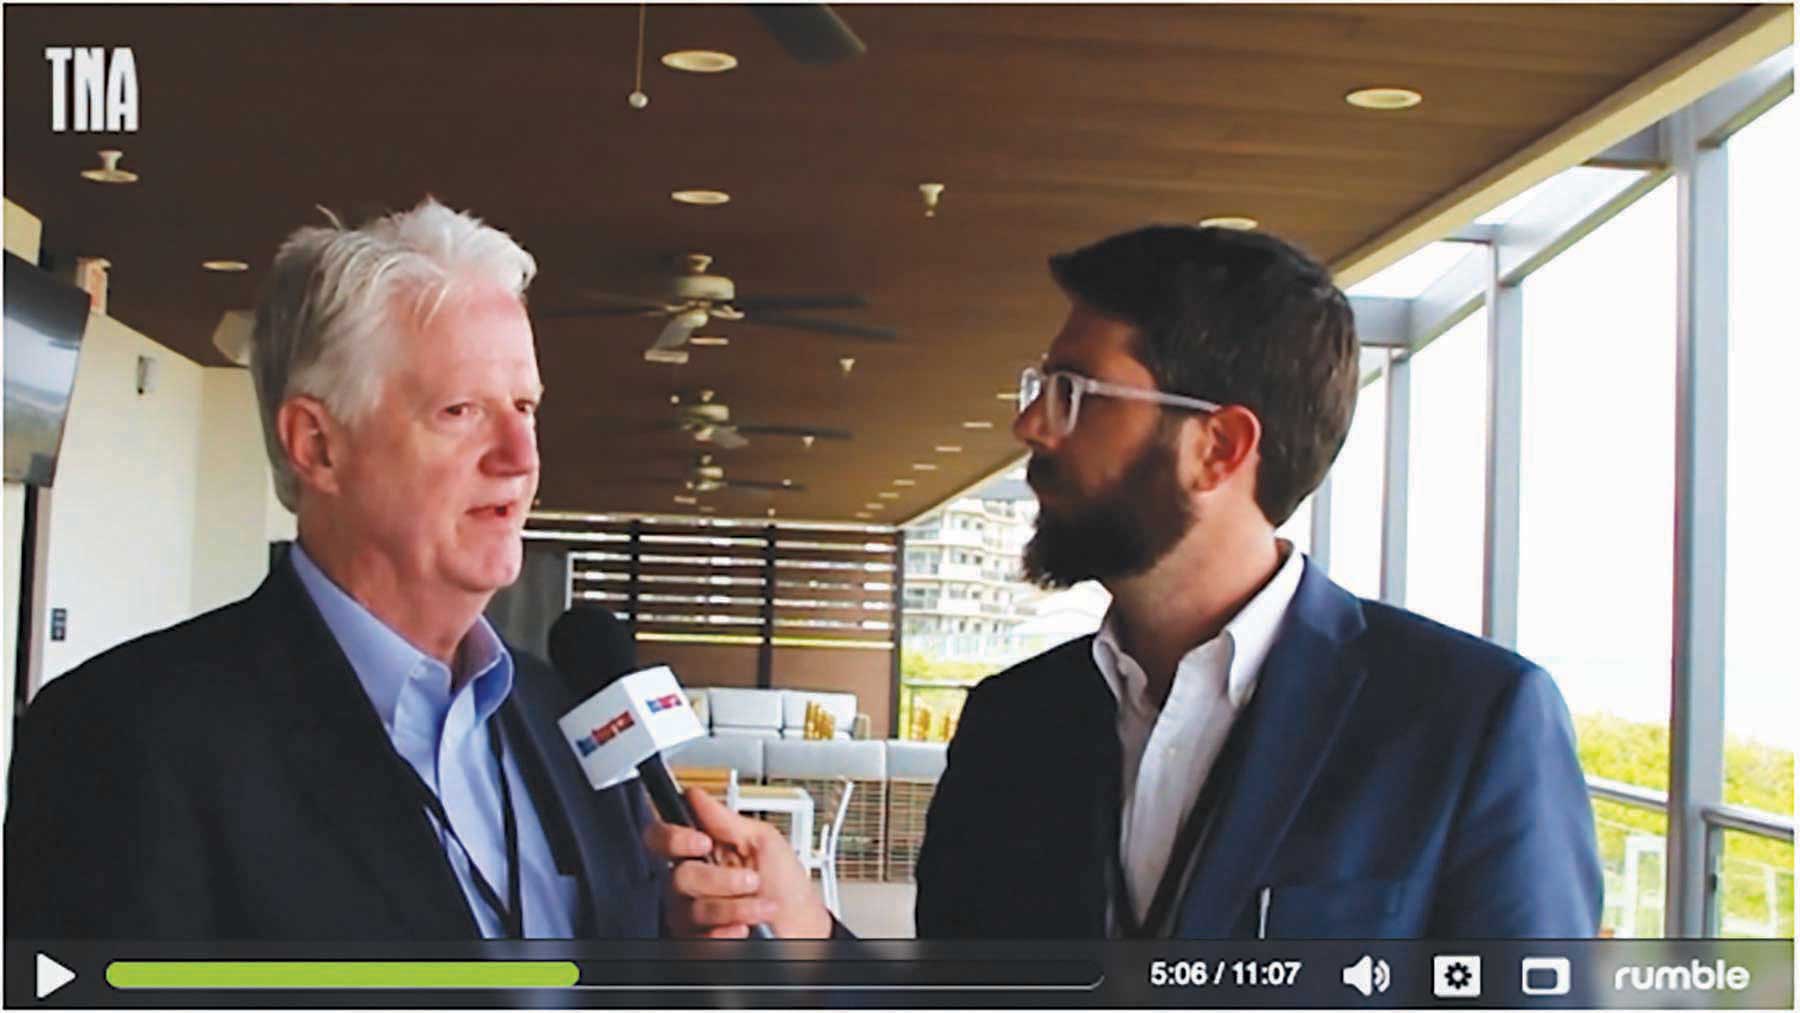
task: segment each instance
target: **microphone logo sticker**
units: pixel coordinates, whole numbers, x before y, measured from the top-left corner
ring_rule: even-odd
[[[673,693],[660,697],[651,699],[646,703],[650,713],[655,713],[666,710],[677,708],[683,706],[683,699],[681,693]]]
[[[585,757],[593,753],[620,733],[633,727],[635,723],[630,712],[625,711],[592,730],[587,736],[574,740],[573,744],[581,756]]]

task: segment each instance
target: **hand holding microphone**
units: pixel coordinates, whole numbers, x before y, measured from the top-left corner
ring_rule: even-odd
[[[661,819],[646,830],[645,843],[655,854],[676,863],[670,878],[669,923],[675,934],[721,937],[826,937],[832,929],[830,916],[788,842],[772,825],[738,815],[696,788],[683,794],[661,758],[664,750],[705,735],[671,671],[664,665],[637,671],[636,645],[630,630],[605,608],[583,604],[567,611],[551,627],[550,657],[578,698],[587,698],[558,722],[595,790],[614,786],[637,774]]]

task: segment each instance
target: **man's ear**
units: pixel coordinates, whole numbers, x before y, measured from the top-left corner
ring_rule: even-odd
[[[308,395],[296,395],[285,400],[278,409],[276,421],[277,434],[286,454],[290,467],[303,487],[334,495],[340,491],[340,469],[346,448],[346,434],[321,401]]]
[[[1192,416],[1184,425],[1189,431],[1182,440],[1184,455],[1191,457],[1188,471],[1194,492],[1209,492],[1254,469],[1255,463],[1260,457],[1261,423],[1253,411],[1240,405],[1228,405],[1211,414]]]

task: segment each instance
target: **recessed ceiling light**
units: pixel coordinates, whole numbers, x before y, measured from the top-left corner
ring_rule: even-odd
[[[938,469],[937,464],[921,462],[910,465],[914,470],[921,471],[934,471]]]
[[[872,519],[873,515],[871,513],[858,511],[853,515],[858,519]]]
[[[776,508],[768,508],[766,512],[767,516],[772,518],[776,516]]]
[[[134,183],[140,179],[137,173],[118,168],[118,164],[123,155],[123,151],[110,149],[98,151],[103,167],[84,170],[79,174],[84,178],[91,181],[110,184],[119,184]]]
[[[864,504],[865,509],[873,511],[879,511],[885,509],[887,504],[879,502],[869,502]]]
[[[783,478],[780,484],[784,487],[790,487],[794,484],[792,478]]]
[[[1011,391],[1006,391],[998,392],[995,396],[997,400],[1016,402],[1020,396],[1017,390]]]
[[[878,497],[884,499],[892,499],[896,500],[900,498],[900,493],[889,491],[884,491],[879,493],[878,492]]]
[[[989,430],[994,428],[994,422],[986,420],[969,420],[962,423],[963,428],[971,430]]]
[[[247,271],[249,267],[248,263],[240,260],[215,259],[203,261],[201,265],[204,269],[209,271],[230,273]]]
[[[954,445],[939,445],[935,447],[935,451],[941,453],[960,453],[964,449],[960,446]]]
[[[692,205],[707,206],[721,205],[730,202],[730,195],[724,191],[704,189],[684,189],[671,192],[672,199],[678,202]]]
[[[1409,108],[1419,105],[1422,101],[1422,94],[1412,89],[1397,87],[1371,87],[1352,91],[1345,96],[1345,102],[1360,108],[1382,111],[1391,111]]]
[[[716,511],[716,508],[709,506],[701,506],[697,509],[702,513],[712,513]]]
[[[691,336],[688,341],[689,345],[704,346],[727,346],[730,342],[730,338],[723,336]]]
[[[1256,229],[1259,224],[1257,219],[1244,216],[1214,216],[1202,220],[1198,223],[1201,228],[1221,228],[1246,231]]]
[[[905,478],[893,479],[893,485],[900,487],[908,487],[917,485],[916,480]]]
[[[721,51],[703,50],[682,50],[666,53],[661,58],[661,62],[669,68],[686,72],[707,74],[726,72],[738,66],[738,59],[732,55]]]
[[[677,495],[673,497],[673,501],[678,504],[689,505],[693,505],[698,502],[696,498],[689,496]]]

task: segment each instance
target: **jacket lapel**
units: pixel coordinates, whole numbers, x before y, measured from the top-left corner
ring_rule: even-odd
[[[1071,727],[1082,730],[1071,741],[1091,743],[1085,764],[1093,816],[1088,822],[1094,836],[1076,857],[1075,867],[1080,869],[1076,922],[1065,934],[1076,937],[1104,938],[1108,933],[1107,910],[1114,883],[1121,829],[1123,756],[1117,728],[1117,704],[1092,661],[1092,636],[1082,638],[1083,649],[1073,654],[1067,675],[1074,687],[1068,697],[1077,705],[1070,716]],[[1046,799],[1047,812],[1057,809],[1053,800]]]
[[[319,832],[337,837],[367,873],[370,886],[386,895],[406,934],[421,939],[476,938],[479,934],[474,918],[399,757],[349,663],[286,559],[280,562],[251,599],[258,672],[277,710],[288,718],[282,731],[293,779],[314,809]]]
[[[538,678],[541,673],[522,651],[511,649],[515,662],[514,696],[502,711],[510,742],[518,742],[520,768],[530,782],[540,819],[557,855],[559,869],[566,860],[573,866],[562,871],[580,876],[582,907],[574,922],[577,937],[598,934],[602,914],[608,910],[606,898],[624,895],[612,879],[634,865],[622,856],[608,856],[608,844],[598,831],[602,824],[592,789],[581,772],[552,717],[567,707],[558,707]]]
[[[1280,634],[1263,665],[1250,706],[1239,719],[1215,775],[1228,776],[1178,916],[1175,935],[1181,938],[1228,938],[1238,931],[1246,907],[1263,884],[1262,876],[1328,755],[1367,672],[1345,645],[1363,630],[1362,608],[1354,597],[1328,580],[1308,562]]]

